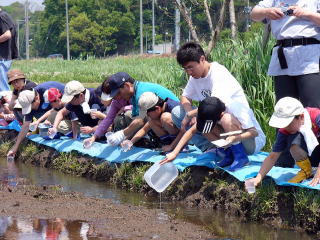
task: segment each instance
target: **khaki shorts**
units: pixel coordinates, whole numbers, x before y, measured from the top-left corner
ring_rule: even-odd
[[[66,119],[62,120],[58,126],[57,130],[59,131],[57,132],[64,134],[64,135],[72,131],[72,129],[71,120],[67,120]],[[53,124],[57,114],[57,111],[55,110],[49,115],[50,116],[46,119]]]

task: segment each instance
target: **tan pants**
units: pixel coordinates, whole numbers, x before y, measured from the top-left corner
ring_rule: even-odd
[[[72,131],[72,129],[71,120],[69,120],[63,119],[58,126],[57,130],[58,130],[59,133],[66,134]],[[55,109],[50,115],[47,120],[53,124],[57,114],[57,112]]]

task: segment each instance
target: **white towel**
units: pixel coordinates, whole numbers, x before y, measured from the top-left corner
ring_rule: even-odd
[[[304,125],[301,126],[300,131],[304,137],[308,149],[308,153],[310,157],[312,153],[316,146],[319,144],[317,139],[315,135],[312,130],[312,125],[310,116],[307,110],[305,108],[304,111]]]

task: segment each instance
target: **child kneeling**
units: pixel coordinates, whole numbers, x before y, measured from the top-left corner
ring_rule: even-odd
[[[318,144],[316,136],[319,136],[320,118],[320,109],[316,108],[304,108],[300,101],[294,98],[289,97],[285,97],[280,99],[275,106],[275,110],[269,122],[269,125],[279,129],[272,151],[264,161],[257,176],[247,181],[253,181],[255,185],[259,184],[265,176],[275,164],[281,154],[286,148],[290,148],[290,153],[296,163],[301,169],[298,174],[289,180],[290,183],[298,183],[310,177],[312,172],[311,166],[317,166],[319,162],[319,151],[313,151]]]
[[[237,134],[229,136],[225,139],[226,145],[218,150],[224,152],[224,158],[216,164],[221,167],[225,167],[230,166],[228,170],[230,171],[234,171],[244,166],[249,162],[248,155],[259,152],[265,144],[265,136],[251,109],[241,103],[234,101],[226,106],[219,98],[213,97],[206,97],[199,105],[197,117],[197,123],[186,132],[173,152],[169,153],[161,163],[172,161],[178,154],[183,146],[191,139],[192,135],[198,131],[210,141],[217,140],[221,138],[220,134],[239,130]]]

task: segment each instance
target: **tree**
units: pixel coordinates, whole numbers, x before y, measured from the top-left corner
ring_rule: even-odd
[[[224,19],[226,6],[229,2],[231,0],[223,0],[220,10],[218,21],[215,28],[214,29],[212,19],[211,17],[209,5],[207,0],[203,0],[203,4],[205,11],[205,13],[209,27],[210,31],[210,38],[207,49],[206,50],[206,54],[209,54],[215,45],[217,40],[219,37],[222,28],[224,23]],[[194,26],[193,21],[190,16],[189,9],[186,5],[185,0],[179,0],[181,1],[174,0],[174,1],[184,18],[187,23],[193,38],[196,42],[200,43],[195,25]]]

